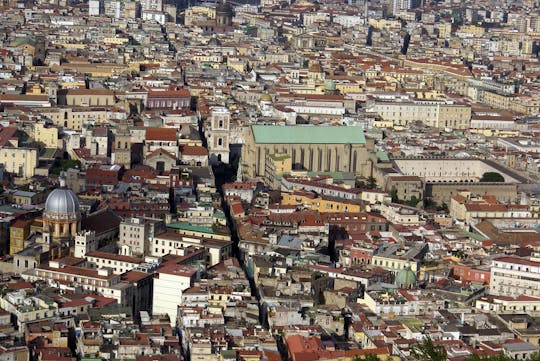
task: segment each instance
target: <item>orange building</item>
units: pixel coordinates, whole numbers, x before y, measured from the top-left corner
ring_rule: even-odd
[[[452,269],[452,275],[456,278],[464,282],[471,282],[485,284],[489,285],[490,281],[490,269],[481,269],[466,265],[460,264],[455,264]]]

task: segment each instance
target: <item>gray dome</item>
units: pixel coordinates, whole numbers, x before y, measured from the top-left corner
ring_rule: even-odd
[[[72,190],[65,188],[57,188],[50,193],[47,198],[45,205],[45,212],[52,215],[78,215],[80,211],[80,207],[79,202],[77,197]]]

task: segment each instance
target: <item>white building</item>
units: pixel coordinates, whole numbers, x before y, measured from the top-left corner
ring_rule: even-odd
[[[166,20],[166,14],[160,11],[144,10],[142,12],[142,19],[146,21],[154,21],[161,25],[165,24]]]
[[[103,6],[104,14],[110,17],[115,18],[120,18],[123,14],[123,2],[122,2],[118,0],[103,0]]]
[[[89,0],[89,15],[92,16],[99,16],[101,13],[102,6],[100,0]]]
[[[99,269],[104,268],[108,268],[112,269],[114,274],[122,274],[126,272],[130,271],[136,268],[145,261],[141,258],[132,257],[128,256],[98,251],[93,251],[86,254],[86,262],[88,267]]]
[[[179,234],[175,232],[165,232],[150,238],[149,246],[150,248],[150,255],[156,257],[162,257],[169,254],[181,256],[185,254],[187,248],[191,247],[202,248],[206,249],[207,253],[207,265],[211,267],[231,257],[232,253],[232,243],[230,240],[210,239],[205,239],[197,237],[190,237]]]
[[[494,295],[515,297],[522,295],[540,297],[540,261],[531,259],[507,256],[508,257],[500,257],[492,260],[491,267],[490,294]]]
[[[176,264],[167,264],[155,271],[157,275],[154,279],[153,300],[153,314],[167,314],[173,324],[177,318],[177,309],[182,301],[182,292],[192,286],[197,276],[197,270],[193,268]]]
[[[140,1],[142,11],[162,11],[162,9],[163,5],[162,0],[141,0],[141,3]]]
[[[75,238],[74,256],[78,258],[83,258],[88,253],[97,249],[98,247],[98,242],[95,236],[95,231],[82,231],[76,235]]]

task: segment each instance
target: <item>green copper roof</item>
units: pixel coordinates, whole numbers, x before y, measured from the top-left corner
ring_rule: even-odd
[[[389,161],[389,158],[388,153],[387,153],[383,151],[377,151],[376,154],[377,158],[382,161],[385,162]]]
[[[252,128],[256,143],[277,144],[285,143],[288,144],[365,144],[365,139],[363,127],[355,126],[313,126],[305,125],[285,126],[263,125],[253,125]]]
[[[208,226],[196,225],[194,225],[188,222],[173,222],[175,223],[170,223],[166,225],[169,228],[178,229],[203,233],[207,233],[212,234],[213,232],[213,228]]]

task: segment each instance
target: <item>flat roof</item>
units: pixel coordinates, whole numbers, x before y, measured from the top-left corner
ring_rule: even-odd
[[[286,126],[264,125],[252,125],[252,129],[256,143],[277,144],[365,144],[364,127],[356,126],[324,126],[302,125]]]

